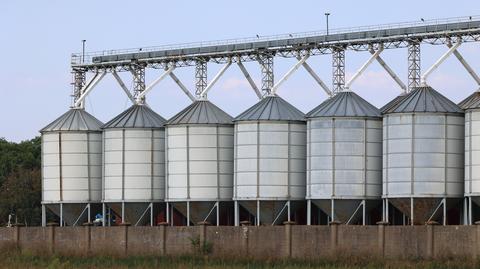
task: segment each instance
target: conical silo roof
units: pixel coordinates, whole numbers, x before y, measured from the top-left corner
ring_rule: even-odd
[[[340,92],[325,101],[311,111],[306,115],[307,118],[324,117],[381,117],[380,111],[374,106],[365,100],[355,93],[350,91],[346,91],[344,92]]]
[[[146,105],[135,104],[102,126],[103,129],[118,128],[159,128],[164,126],[166,120]]]
[[[279,121],[305,121],[305,114],[286,101],[280,97],[275,95],[276,96],[266,96],[260,101],[256,104],[245,111],[235,118],[234,121],[256,121],[260,120]]]
[[[209,101],[205,100],[197,100],[167,121],[167,125],[194,124],[233,124],[233,118],[221,109]]]
[[[101,131],[101,127],[103,123],[87,112],[83,109],[71,109],[65,113],[54,121],[47,125],[47,126],[40,130],[41,133],[45,132],[64,131]]]
[[[409,93],[403,97],[403,99],[389,109],[384,112],[384,114],[397,113],[413,113],[417,112],[424,113],[463,113],[462,109],[453,102],[432,88],[428,86],[424,86],[422,87],[417,87]]]
[[[480,92],[478,91],[476,91],[473,93],[458,104],[459,107],[465,110],[472,109],[476,109],[480,108]]]
[[[398,104],[406,95],[407,94],[401,94],[396,97],[380,108],[380,111],[382,114]]]

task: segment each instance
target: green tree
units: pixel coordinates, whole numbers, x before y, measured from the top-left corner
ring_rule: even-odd
[[[41,141],[40,136],[36,138],[18,143],[9,142],[4,139],[0,139],[0,224],[5,225],[8,221],[8,214],[15,214],[17,220],[21,223],[26,223],[29,225],[39,225],[41,221]]]

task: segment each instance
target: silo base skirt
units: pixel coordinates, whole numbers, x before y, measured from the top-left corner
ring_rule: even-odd
[[[51,211],[59,218],[59,222],[62,227],[64,225],[69,226],[79,226],[84,223],[93,221],[97,213],[101,213],[101,204],[95,203],[64,203],[62,204],[45,204],[46,208],[47,208]]]
[[[459,207],[462,200],[461,198],[389,198],[387,201],[400,211],[408,218],[410,219],[409,224],[422,225],[430,221],[435,221],[441,224],[447,224],[455,220],[448,221],[449,219],[448,212]],[[447,205],[444,207],[444,202]]]
[[[207,222],[211,224],[218,225],[229,225],[233,224],[233,207],[232,202],[214,201],[192,201],[188,202],[170,202],[169,204],[184,216],[186,225],[195,225],[201,222]]]
[[[281,225],[285,221],[294,221],[298,222],[294,217],[297,211],[305,208],[305,201],[269,201],[265,200],[257,201],[251,200],[253,201],[238,201],[239,205],[241,205],[250,214],[254,216],[256,220],[254,224],[259,225]],[[290,213],[290,218],[289,215],[289,211]]]
[[[321,200],[311,200],[318,208],[328,215],[331,221],[335,221],[340,222],[344,224],[368,224],[368,220],[367,216],[373,209],[378,208],[381,204],[381,200],[372,200],[350,199],[323,199]]]

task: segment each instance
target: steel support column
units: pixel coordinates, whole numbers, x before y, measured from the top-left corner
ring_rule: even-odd
[[[73,76],[73,80],[71,84],[72,84],[73,88],[71,98],[72,96],[72,101],[71,108],[75,107],[75,104],[78,100],[82,94],[82,90],[85,86],[86,82],[86,71],[83,69],[73,69],[72,72]],[[84,106],[84,102],[82,102],[81,105],[82,109]]]
[[[45,227],[46,225],[46,207],[43,203],[41,207],[42,213],[42,227]]]
[[[344,90],[345,84],[345,50],[342,48],[335,48],[333,51],[332,57],[333,79],[333,86],[332,90],[333,94],[335,94]]]
[[[309,198],[307,201],[307,225],[311,225],[311,201]]]
[[[134,97],[138,105],[139,104],[145,104],[145,97],[138,98],[141,93],[145,91],[146,87],[145,80],[145,65],[135,64],[131,66],[131,70],[130,70],[133,76],[133,87]]]
[[[239,208],[238,201],[234,201],[234,226],[239,226]]]
[[[421,72],[421,63],[420,46],[420,42],[418,41],[410,41],[408,45],[408,92],[409,92],[415,87],[416,87],[420,86]]]
[[[195,87],[195,94],[197,98],[200,98],[202,93],[205,89],[206,88],[208,83],[207,78],[207,61],[202,59],[196,61],[195,70],[195,76],[196,80]]]
[[[270,95],[272,94],[272,90],[274,86],[274,82],[273,61],[273,56],[271,55],[264,54],[258,56],[258,62],[260,63],[262,76],[261,90],[263,91],[263,96]]]

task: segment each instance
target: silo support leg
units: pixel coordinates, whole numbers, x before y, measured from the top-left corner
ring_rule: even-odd
[[[166,209],[165,207],[166,211],[165,213],[166,217],[166,221],[167,223],[171,223],[170,218],[169,204],[167,201],[166,205]]]
[[[291,202],[289,201],[287,201],[287,216],[288,214],[287,219],[287,221],[290,222],[291,220]]]
[[[106,207],[105,203],[102,203],[102,226],[105,227],[106,225]]]
[[[412,197],[410,200],[410,212],[411,216],[410,214],[411,223],[412,227],[414,224],[414,200]]]
[[[472,205],[472,201],[471,197],[468,197],[468,217],[469,225],[472,225],[473,223],[473,214]]]
[[[260,202],[260,200],[257,200],[257,213],[256,222],[256,226],[260,226],[260,205],[261,207]]]
[[[311,200],[307,200],[307,225],[311,225]]]
[[[216,226],[220,226],[220,203],[221,202],[217,201],[216,206]]]
[[[334,199],[331,199],[331,222],[334,222],[335,220],[335,206]]]
[[[87,223],[91,223],[91,207],[90,203],[88,203],[87,216]]]
[[[125,223],[125,204],[126,203],[122,202],[121,209],[121,213],[122,223]]]
[[[150,206],[150,226],[154,226],[154,210],[153,203],[151,203]]]
[[[363,204],[362,211],[362,225],[366,225],[366,200],[363,200],[362,203]]]
[[[239,208],[238,201],[234,201],[234,224],[235,226],[239,226]]]
[[[46,225],[46,207],[43,203],[41,208],[42,210],[42,227],[45,227]]]
[[[64,226],[63,225],[63,203],[61,203],[60,206],[60,227]]]
[[[445,197],[443,200],[443,225],[445,226],[447,223],[447,201]]]
[[[385,221],[388,222],[389,222],[389,203],[388,199],[389,198],[385,199],[385,217],[386,217]]]
[[[187,201],[187,226],[190,226],[190,203],[191,202]]]

